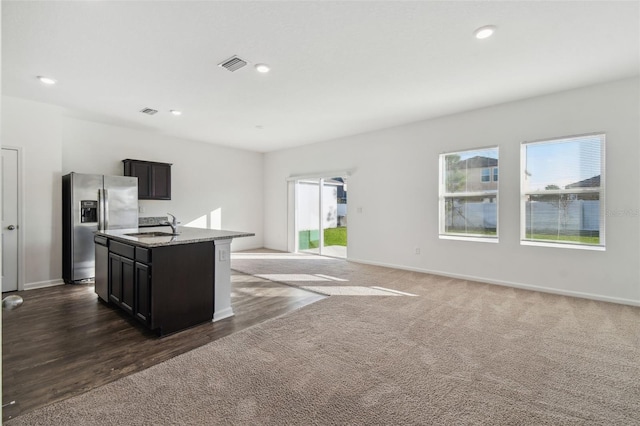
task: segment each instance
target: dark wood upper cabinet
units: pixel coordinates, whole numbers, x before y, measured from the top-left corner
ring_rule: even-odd
[[[171,168],[172,164],[129,159],[123,160],[124,166],[124,175],[138,177],[138,199],[171,200]]]

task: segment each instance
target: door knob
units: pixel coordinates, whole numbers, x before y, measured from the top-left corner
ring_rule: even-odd
[[[14,225],[10,225],[6,228],[9,230],[14,230],[16,227]]]

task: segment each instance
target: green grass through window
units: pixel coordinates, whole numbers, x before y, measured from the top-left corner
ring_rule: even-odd
[[[329,228],[324,230],[324,242],[325,246],[347,246],[347,227],[339,227],[337,228]]]
[[[526,234],[526,240],[537,241],[550,241],[561,242],[585,244],[597,245],[600,244],[599,236],[591,236],[569,235],[545,234]]]
[[[324,242],[325,246],[347,246],[347,227],[339,227],[337,228],[328,228],[324,230]],[[304,230],[299,232],[299,250],[318,248],[319,244],[319,234],[318,230]]]
[[[471,228],[459,228],[449,227],[445,230],[445,234],[462,235],[467,235],[469,236],[480,235],[497,236],[497,233],[495,229]]]

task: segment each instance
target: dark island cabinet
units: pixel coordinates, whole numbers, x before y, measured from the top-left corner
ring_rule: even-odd
[[[124,175],[138,177],[138,199],[171,200],[171,168],[172,164],[129,159],[123,160],[124,166]]]
[[[151,302],[150,298],[151,292],[151,283],[150,266],[136,261],[135,266],[135,303],[134,307],[135,317],[146,325],[150,325],[151,309]]]
[[[122,266],[121,257],[112,253],[108,253],[108,264],[109,272],[108,276],[109,282],[109,301],[117,304],[121,304],[122,294]]]
[[[96,251],[96,256],[105,256],[108,267],[108,276],[96,275],[96,291],[104,286],[100,281],[107,279],[108,287],[108,303],[117,306],[160,335],[166,335],[213,319],[214,297],[214,242],[206,242],[145,248],[110,239],[106,245],[108,251]]]
[[[109,255],[109,297],[110,301],[118,305],[128,313],[133,314],[135,278],[134,275],[134,260],[110,252]]]
[[[147,325],[150,323],[150,289],[151,285],[150,276],[150,251],[112,240],[108,254],[108,274],[109,302],[115,304]]]

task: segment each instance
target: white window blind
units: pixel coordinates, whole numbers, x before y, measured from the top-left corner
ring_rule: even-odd
[[[569,245],[604,247],[604,134],[590,134],[533,142],[522,143],[521,208],[521,227],[522,241]]]

